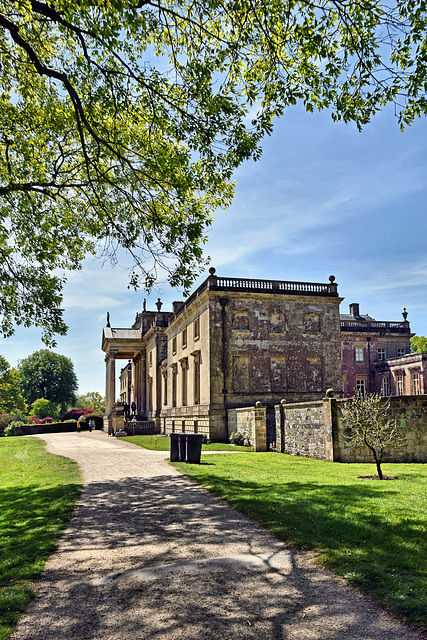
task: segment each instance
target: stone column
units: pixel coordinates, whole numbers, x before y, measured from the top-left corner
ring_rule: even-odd
[[[105,358],[106,366],[106,390],[105,413],[110,415],[114,402],[115,404],[115,359],[116,353],[112,351],[109,351]]]
[[[254,451],[259,452],[263,452],[267,451],[267,431],[266,412],[266,408],[261,406],[261,402],[257,402],[255,408],[253,409],[254,413],[254,440],[253,445]]]
[[[147,409],[146,386],[146,356],[145,351],[141,351],[135,358],[135,369],[134,392],[135,402],[137,406],[137,414],[145,414]]]

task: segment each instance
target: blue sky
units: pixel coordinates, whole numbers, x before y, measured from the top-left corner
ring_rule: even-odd
[[[277,122],[272,136],[265,139],[262,160],[245,164],[235,174],[236,194],[232,207],[226,212],[218,212],[210,231],[206,251],[218,275],[323,282],[327,282],[330,274],[335,274],[339,293],[343,298],[342,311],[347,312],[349,303],[360,302],[360,313],[367,313],[379,320],[400,321],[403,307],[407,308],[412,330],[419,335],[427,335],[427,264],[426,241],[427,161],[427,119],[419,120],[401,134],[392,107],[382,111],[360,134],[355,126],[333,123],[329,113],[306,114],[301,107],[294,107]],[[65,319],[69,326],[68,336],[59,339],[56,351],[72,359],[79,382],[79,394],[97,390],[104,395],[104,355],[100,347],[106,312],[110,311],[112,327],[126,327],[131,325],[146,296],[127,289],[127,274],[125,270],[102,265],[99,261],[87,259],[81,271],[69,275],[64,297]],[[1,339],[0,353],[14,366],[22,358],[43,347],[38,329],[20,329],[13,338]],[[181,292],[164,287],[147,296],[147,308],[152,309],[159,295],[164,303],[163,310],[170,309],[171,302],[182,298]]]

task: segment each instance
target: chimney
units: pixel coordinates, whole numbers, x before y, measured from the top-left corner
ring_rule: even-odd
[[[349,305],[350,315],[354,317],[354,318],[358,318],[360,317],[359,310],[359,303],[353,303]]]
[[[175,301],[172,303],[173,309],[173,313],[175,314],[181,309],[184,304],[184,302],[182,301]]]

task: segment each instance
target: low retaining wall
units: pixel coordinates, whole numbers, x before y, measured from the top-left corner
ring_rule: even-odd
[[[130,421],[124,423],[123,429],[126,432],[128,436],[137,435],[153,435],[159,433],[159,430],[156,426],[155,421],[138,421],[134,422]]]
[[[256,451],[260,452],[267,451],[267,408],[255,406],[228,410],[228,440],[233,432],[238,432],[245,433],[249,438],[252,448]]]
[[[390,398],[390,416],[395,419],[403,434],[406,438],[406,444],[398,448],[390,447],[384,458],[384,462],[427,462],[427,396],[399,396]],[[339,405],[346,400],[334,401],[334,460],[341,462],[372,462],[372,455],[366,447],[360,448],[350,448],[344,436],[345,428],[339,409]]]
[[[32,435],[46,433],[59,433],[72,432],[77,430],[77,422],[72,422],[68,423],[50,423],[38,424],[24,425],[19,427],[15,427],[15,435],[18,436]]]
[[[321,401],[275,405],[277,450],[288,454],[341,462],[372,462],[372,455],[367,447],[351,448],[345,437],[346,428],[338,407],[347,401],[331,398],[326,398]],[[384,457],[384,462],[427,462],[427,396],[400,396],[390,398],[390,414],[396,421],[406,439],[406,444],[398,448],[391,447]]]
[[[332,404],[331,399],[327,398],[319,401],[276,405],[275,409],[276,419],[276,433],[277,451],[293,455],[333,461],[334,449],[333,445]]]

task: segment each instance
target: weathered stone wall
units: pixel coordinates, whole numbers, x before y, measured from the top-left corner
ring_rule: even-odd
[[[272,405],[278,402],[285,396],[291,401],[320,400],[328,387],[339,388],[341,383],[340,368],[340,346],[339,299],[310,296],[282,295],[262,293],[243,293],[222,292],[211,294],[211,314],[210,333],[211,355],[211,402],[221,404],[225,387],[227,408],[253,407],[258,400],[264,405]]]
[[[339,409],[340,404],[347,401],[326,398],[321,401],[283,404],[275,406],[277,451],[295,455],[340,462],[372,462],[372,455],[368,448],[351,448],[345,437],[345,427]],[[397,422],[406,438],[406,444],[399,448],[391,448],[384,458],[384,462],[427,462],[427,396],[402,396],[390,398],[390,414]]]
[[[321,401],[276,405],[276,434],[277,450],[287,454],[333,461],[333,455],[332,420],[331,401],[329,398]]]
[[[248,436],[254,451],[263,452],[267,450],[267,412],[266,407],[257,406],[228,410],[228,440],[233,432],[239,432],[244,433]]]
[[[427,462],[427,396],[402,396],[390,398],[390,412],[392,417],[396,419],[397,423],[401,428],[402,434],[406,436],[406,444],[398,449],[391,448],[389,453],[383,457],[385,462]],[[351,449],[343,436],[345,428],[339,410],[339,404],[344,400],[334,401],[333,411],[334,433],[334,460],[342,462],[372,462],[372,455],[367,448]]]
[[[251,443],[254,441],[255,427],[255,413],[253,407],[247,407],[245,408],[228,410],[228,441],[232,433],[237,432],[241,432],[248,436]]]

